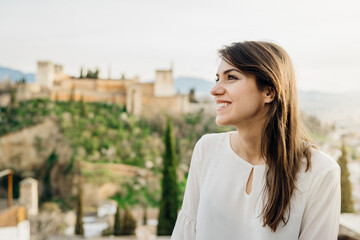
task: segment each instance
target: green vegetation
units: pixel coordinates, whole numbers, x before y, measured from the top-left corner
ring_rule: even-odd
[[[114,235],[116,236],[120,236],[121,234],[121,224],[120,211],[120,207],[121,206],[117,205],[117,209],[114,218],[115,216],[114,227]]]
[[[51,185],[50,174],[53,167],[57,161],[58,157],[56,153],[54,152],[52,152],[48,158],[45,165],[42,170],[42,174],[44,175],[43,181],[44,187],[43,193],[41,201],[44,202],[51,200],[53,196],[52,192],[52,188],[53,189]]]
[[[173,228],[174,228],[177,216],[177,212],[179,205],[178,197],[177,172],[177,159],[175,151],[174,139],[172,129],[172,121],[169,117],[167,121],[167,126],[165,134],[165,150],[163,166],[162,190],[162,194],[157,230],[157,235],[171,235]]]
[[[82,66],[80,70],[80,74],[79,78],[83,78],[84,77],[83,74],[83,68]]]
[[[146,205],[150,207],[158,207],[161,196],[160,182],[162,169],[162,157],[165,147],[162,138],[167,121],[165,115],[158,115],[151,118],[140,118],[127,113],[123,105],[104,103],[86,103],[83,98],[79,101],[75,101],[72,96],[72,101],[51,101],[47,99],[35,99],[27,101],[17,102],[14,94],[11,107],[0,107],[0,136],[40,123],[46,118],[53,118],[58,124],[62,133],[70,144],[73,153],[66,172],[74,174],[76,162],[83,162],[99,165],[99,167],[91,168],[82,168],[81,173],[86,182],[102,184],[109,181],[121,184],[122,191],[113,197],[122,206]],[[203,110],[195,113],[173,116],[173,129],[175,150],[182,172],[187,172],[193,148],[196,142],[203,134],[211,132],[221,132],[234,129],[230,127],[219,127],[215,124],[214,117],[207,115]],[[102,167],[109,163],[118,163],[136,166],[151,172],[154,177],[151,183],[142,177],[120,177],[109,168]],[[39,152],[43,151],[46,143],[39,137],[34,146]],[[181,202],[186,179],[179,183],[178,197]],[[49,191],[46,201],[53,200]],[[55,155],[49,159],[50,166]],[[72,199],[76,199],[75,195]]]
[[[44,117],[49,116],[50,112],[49,106],[50,102],[49,100],[41,99],[27,101],[21,102],[16,102],[15,95],[11,99],[11,103],[5,107],[0,107],[0,136],[4,135],[7,133],[17,131],[25,127],[33,125],[38,123],[42,121]]]
[[[75,235],[84,235],[83,220],[82,221],[83,215],[83,192],[81,184],[79,184],[78,196],[77,200],[76,211],[76,218],[75,231]]]
[[[354,212],[352,195],[352,189],[351,184],[349,180],[349,172],[347,166],[347,162],[348,162],[347,158],[347,154],[346,147],[345,143],[343,141],[342,150],[342,155],[339,157],[338,162],[341,168],[341,213],[352,213]]]
[[[114,218],[114,224],[113,228],[109,226],[109,227],[104,230],[103,229],[102,236],[108,236],[112,235],[116,236],[131,235],[135,235],[135,232],[137,224],[136,221],[129,208],[126,205],[125,209],[121,215],[121,206],[119,205],[118,204],[117,209]]]
[[[99,70],[97,67],[95,71],[89,70],[87,70],[86,78],[97,79],[99,78]]]
[[[97,68],[93,71],[89,69],[87,71],[86,75],[84,75],[84,70],[82,66],[80,69],[80,75],[79,77],[80,79],[84,78],[97,79],[99,78],[99,74],[100,72],[98,68]]]
[[[127,207],[125,207],[125,209],[121,223],[121,235],[133,235],[135,234],[135,230],[137,225],[136,221],[129,208]]]

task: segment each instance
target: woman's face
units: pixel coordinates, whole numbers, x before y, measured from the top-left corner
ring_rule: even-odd
[[[250,74],[246,74],[240,70],[229,64],[225,61],[221,59],[216,76],[216,80],[217,82],[210,92],[214,96],[217,105],[216,110],[217,114],[216,123],[221,126],[231,125],[237,127],[245,127],[252,123],[263,119],[268,109],[267,102],[269,102],[269,95],[265,91],[261,91],[257,88],[255,76]]]

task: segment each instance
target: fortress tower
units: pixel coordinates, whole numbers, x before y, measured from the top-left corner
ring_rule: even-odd
[[[156,76],[154,86],[154,96],[157,97],[167,97],[174,96],[175,94],[175,90],[173,78],[172,73],[172,68],[169,70],[157,70],[156,72]]]
[[[37,68],[36,81],[41,87],[50,89],[54,85],[54,81],[59,80],[63,77],[63,66],[54,64],[52,62],[46,61],[38,61],[37,64]]]
[[[50,88],[53,86],[54,74],[54,66],[51,62],[47,61],[39,61],[37,62],[37,66],[36,83],[37,83],[42,87],[46,88]]]

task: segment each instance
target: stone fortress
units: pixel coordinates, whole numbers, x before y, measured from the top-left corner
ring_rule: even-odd
[[[156,70],[155,82],[151,83],[143,83],[139,81],[139,77],[128,79],[124,77],[121,79],[107,79],[77,78],[66,75],[63,71],[63,66],[47,61],[39,61],[37,64],[36,85],[38,86],[38,90],[47,91],[51,100],[68,101],[71,97],[76,101],[82,99],[86,102],[91,102],[104,101],[114,103],[118,103],[126,106],[127,112],[137,115],[146,115],[161,112],[166,112],[170,114],[185,113],[190,111],[194,111],[197,107],[191,106],[189,94],[179,94],[175,92],[173,74],[172,68],[167,70]]]

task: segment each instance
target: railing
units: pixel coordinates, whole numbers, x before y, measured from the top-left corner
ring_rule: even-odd
[[[13,170],[9,169],[7,169],[0,172],[0,178],[7,175],[8,177],[8,207],[9,209],[12,205],[13,199]]]

